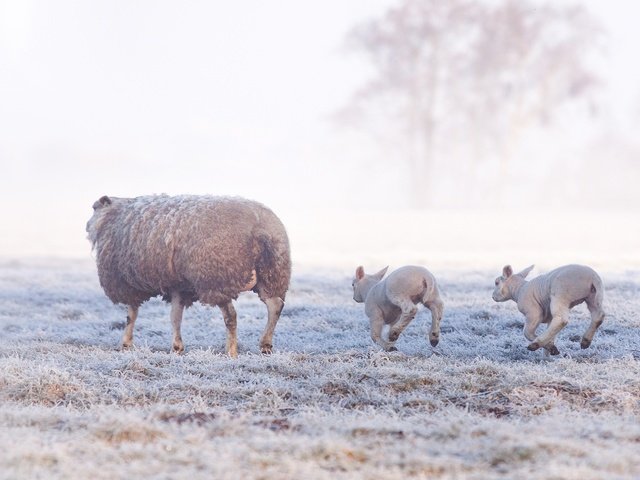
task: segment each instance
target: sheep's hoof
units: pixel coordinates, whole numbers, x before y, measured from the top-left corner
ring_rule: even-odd
[[[182,344],[173,344],[172,349],[175,352],[179,354],[183,353],[184,351],[184,345]]]
[[[551,345],[548,349],[548,351],[550,354],[551,355],[559,355],[559,353],[560,353],[558,349],[555,345]]]
[[[399,350],[394,346],[389,347],[386,351],[389,352],[395,352]]]
[[[434,337],[430,338],[430,344],[434,347],[436,347],[438,345],[439,341],[439,337]]]
[[[539,349],[540,347],[539,343],[537,342],[532,342],[532,343],[528,345],[527,349],[531,351],[535,351]]]
[[[580,343],[581,349],[586,349],[590,347],[591,343],[591,341],[583,337]]]
[[[273,346],[270,344],[266,344],[261,346],[261,353],[267,355],[271,354],[272,352]]]
[[[121,347],[121,350],[125,351],[134,349],[133,348],[133,343],[123,343]]]

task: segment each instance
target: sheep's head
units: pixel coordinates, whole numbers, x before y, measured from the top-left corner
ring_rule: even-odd
[[[98,219],[102,216],[101,214],[105,208],[109,207],[112,203],[112,199],[106,195],[95,201],[92,207],[93,209],[93,214],[87,223],[86,228],[86,232],[88,233],[88,237],[94,247],[96,242],[97,236],[97,227]]]
[[[355,277],[352,282],[353,294],[353,298],[356,302],[361,303],[365,300],[367,295],[371,288],[383,278],[388,268],[388,266],[376,273],[371,275],[365,274],[363,266],[360,266],[356,268]]]
[[[502,275],[495,279],[495,288],[492,295],[493,300],[497,302],[502,302],[513,299],[513,293],[519,285],[523,283],[526,276],[530,273],[534,266],[534,264],[517,274],[513,274],[512,266],[506,265],[503,269]]]

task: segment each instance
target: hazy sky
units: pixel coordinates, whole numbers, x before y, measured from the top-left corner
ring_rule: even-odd
[[[239,0],[232,2],[190,1],[70,1],[0,0],[0,216],[7,229],[0,240],[0,254],[67,251],[67,240],[82,233],[92,202],[102,194],[132,196],[149,193],[195,193],[236,194],[258,199],[280,210],[328,207],[402,207],[406,200],[396,167],[369,162],[378,155],[376,145],[331,123],[330,116],[370,73],[364,61],[341,50],[344,33],[357,22],[378,15],[395,2],[384,0],[328,0],[321,2]],[[608,58],[602,66],[608,74],[609,121],[616,130],[635,132],[640,121],[640,63],[637,59],[640,31],[637,27],[638,6],[625,1],[588,0],[587,4],[609,31]],[[44,235],[47,243],[39,250],[28,246]]]

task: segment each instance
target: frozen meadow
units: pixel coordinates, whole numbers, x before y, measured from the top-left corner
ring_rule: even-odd
[[[586,238],[575,224],[559,231],[552,251],[542,231],[527,244],[499,245],[500,240],[475,233],[477,251],[461,251],[456,231],[448,239],[438,235],[409,236],[393,246],[393,233],[381,233],[375,240],[379,250],[369,249],[359,258],[359,231],[341,237],[341,248],[311,229],[302,238],[305,223],[293,223],[291,230],[294,265],[292,283],[274,339],[274,355],[261,356],[257,342],[265,324],[266,310],[255,294],[242,294],[237,302],[239,358],[233,361],[224,354],[226,333],[220,311],[197,304],[186,311],[182,330],[186,349],[182,356],[171,352],[169,306],[157,298],[143,305],[134,332],[135,350],[119,351],[127,309],[112,304],[101,291],[92,259],[4,259],[0,267],[0,478],[328,478],[427,478],[628,479],[640,477],[640,264],[630,237],[620,234],[606,254],[597,248],[602,238],[583,243],[568,261],[587,261],[601,273],[606,286],[605,309],[608,315],[589,349],[581,350],[579,341],[590,320],[584,304],[572,309],[569,325],[557,336],[561,355],[546,360],[541,352],[529,352],[522,331],[524,319],[513,302],[498,304],[491,300],[492,283],[506,261],[517,269],[539,261],[532,277],[560,264],[576,238]],[[437,277],[445,304],[440,344],[433,350],[428,341],[429,312],[422,308],[397,342],[398,352],[386,353],[372,343],[363,306],[352,301],[351,280],[355,266],[362,263],[370,270],[382,269],[384,256],[394,269],[404,263],[425,264]],[[628,220],[602,227],[606,235],[626,224]],[[542,250],[548,263],[539,264]],[[334,264],[326,261],[335,250]]]

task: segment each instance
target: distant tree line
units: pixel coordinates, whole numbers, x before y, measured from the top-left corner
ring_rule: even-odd
[[[464,154],[454,158],[465,158],[464,173],[473,182],[478,172],[480,160],[490,155],[498,159],[494,174],[496,185],[507,179],[514,155],[526,130],[532,126],[549,126],[562,109],[571,103],[581,103],[588,107],[592,93],[601,80],[590,65],[590,58],[598,49],[602,30],[597,21],[581,6],[544,5],[524,0],[501,0],[489,2],[476,0],[403,0],[382,16],[354,27],[346,39],[348,48],[365,56],[373,66],[373,73],[368,82],[358,89],[341,113],[342,117],[370,127],[377,136],[393,135],[402,146],[402,156],[408,177],[412,207],[426,207],[432,204],[431,183],[435,177],[438,155],[462,149]]]

